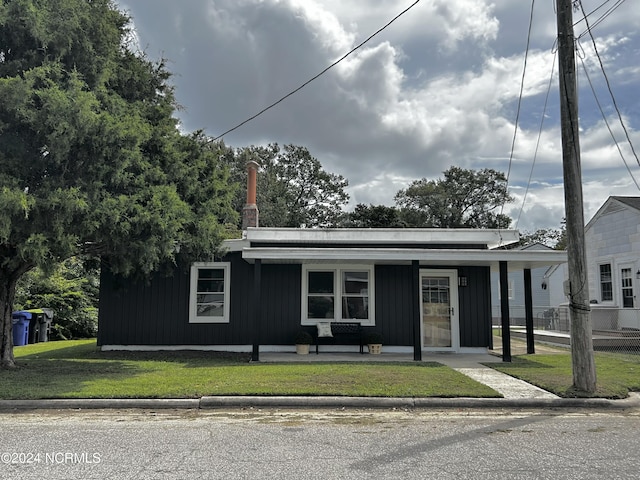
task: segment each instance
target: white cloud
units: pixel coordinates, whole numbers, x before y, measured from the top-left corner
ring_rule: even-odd
[[[236,146],[273,142],[305,145],[328,170],[348,177],[352,202],[392,204],[394,194],[414,179],[438,177],[452,165],[468,168],[492,168],[507,172],[529,23],[529,7],[510,0],[434,0],[421,2],[364,47],[323,76],[260,117],[225,137],[226,143]],[[191,0],[185,3],[168,0],[136,0],[130,4],[139,41],[152,57],[165,56],[173,73],[178,101],[186,108],[180,115],[186,129],[204,128],[213,137],[241,122],[311,78],[411,4],[384,0]],[[518,214],[529,177],[554,58],[555,19],[552,4],[536,4],[519,125],[511,167],[510,186],[518,201],[509,207],[511,216]],[[639,8],[621,7],[593,30],[632,137],[640,142],[636,131],[640,109],[636,92],[640,75]],[[529,229],[558,226],[563,215],[562,177],[557,82],[554,78],[527,200],[519,223]],[[592,101],[581,109],[584,189],[589,209],[597,208],[608,195],[638,194]],[[601,79],[593,75],[617,138],[620,128]],[[586,83],[581,79],[581,102],[591,98]],[[583,0],[587,12],[600,4],[594,0]],[[596,66],[587,46],[584,50],[591,69]]]

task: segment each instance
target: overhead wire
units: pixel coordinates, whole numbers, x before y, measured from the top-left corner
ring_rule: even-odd
[[[611,86],[608,76],[606,73],[602,59],[600,55],[588,20],[581,0],[578,1],[583,14],[587,26],[587,30],[589,34],[596,57],[598,59],[599,65],[606,83],[615,110],[617,114],[629,145],[638,165],[640,166],[640,160],[637,155],[624,121]]]
[[[640,191],[640,186],[637,181],[632,172],[628,164],[620,146],[617,140],[607,119],[604,111],[599,100],[585,64],[583,59],[580,58],[581,63],[585,76],[590,87],[597,105],[607,128],[614,142],[626,168],[634,183]]]
[[[553,61],[543,108],[536,144],[535,148],[530,172],[521,207],[516,220],[514,229],[517,229],[521,215],[524,209],[529,190],[533,176],[533,172],[536,164],[537,156],[542,135],[544,122],[548,104],[548,101],[553,81],[555,69],[555,65],[557,54],[557,49],[554,53],[554,57]]]
[[[530,14],[524,61],[517,106],[514,130],[509,158],[507,175],[506,176],[506,187],[508,191],[509,182],[512,165],[519,122],[522,101],[524,88],[524,83],[526,75],[528,55],[529,53],[532,29],[533,17],[534,14],[535,0],[532,0]],[[504,207],[506,202],[506,197],[501,206],[500,214],[502,215],[504,211]]]
[[[415,0],[414,2],[394,17],[382,27],[337,60],[325,68],[320,72],[304,83],[279,99],[261,110],[247,119],[212,139],[211,140],[212,142],[218,140],[248,123],[282,102],[299,91],[337,65],[363,46],[380,33],[409,11],[421,1],[419,0]]]

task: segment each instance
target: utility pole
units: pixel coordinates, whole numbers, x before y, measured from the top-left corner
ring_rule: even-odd
[[[571,331],[571,346],[574,388],[584,392],[593,393],[596,388],[596,373],[594,359],[585,248],[583,202],[580,159],[577,90],[575,60],[575,44],[572,12],[574,0],[557,0],[557,19],[560,99],[564,187],[569,277],[569,288]]]

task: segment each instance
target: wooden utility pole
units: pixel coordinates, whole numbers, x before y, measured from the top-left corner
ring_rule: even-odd
[[[571,344],[573,375],[573,386],[578,390],[591,393],[596,390],[596,375],[593,351],[592,333],[585,251],[583,201],[580,160],[577,91],[575,60],[575,44],[572,12],[574,0],[557,0],[557,21],[560,101],[565,205],[569,277],[569,289],[571,328]]]

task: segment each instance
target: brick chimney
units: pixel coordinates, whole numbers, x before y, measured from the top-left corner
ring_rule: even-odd
[[[246,166],[247,168],[247,199],[242,214],[242,230],[245,230],[249,227],[258,227],[259,225],[258,219],[260,218],[256,201],[257,195],[257,170],[259,166],[257,162],[252,160],[247,162]]]

